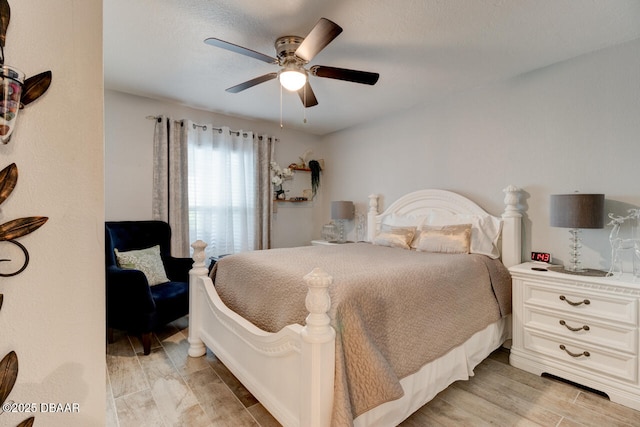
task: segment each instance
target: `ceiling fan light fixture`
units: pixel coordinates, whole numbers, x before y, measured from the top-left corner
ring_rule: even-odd
[[[282,86],[287,90],[295,92],[302,88],[306,84],[307,80],[307,76],[305,72],[295,68],[284,68],[279,74],[279,80]]]

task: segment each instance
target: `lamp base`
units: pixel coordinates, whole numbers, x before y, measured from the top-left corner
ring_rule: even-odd
[[[581,266],[580,257],[581,240],[580,239],[580,229],[573,228],[568,231],[571,235],[570,240],[570,247],[571,263],[567,270],[575,273],[579,273],[585,271]]]
[[[344,234],[344,224],[342,219],[339,219],[338,222],[338,238],[336,242],[342,244],[342,243],[346,243],[346,240]]]
[[[568,271],[575,273],[579,273],[587,271],[587,269],[582,268],[580,265],[580,261],[578,260],[574,260],[574,263],[567,267],[565,270]]]

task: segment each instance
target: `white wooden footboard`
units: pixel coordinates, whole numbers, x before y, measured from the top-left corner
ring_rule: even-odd
[[[303,278],[309,289],[306,299],[306,306],[310,313],[306,319],[306,326],[290,325],[276,333],[265,332],[230,310],[220,299],[210,278],[204,262],[204,242],[198,241],[191,245],[194,249],[194,266],[190,273],[189,357],[204,356],[207,346],[283,426],[329,426],[333,401],[335,357],[335,332],[329,324],[330,320],[327,313],[330,307],[328,288],[333,278],[320,269],[315,269]]]

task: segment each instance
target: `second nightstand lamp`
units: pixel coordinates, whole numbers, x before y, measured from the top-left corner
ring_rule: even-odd
[[[344,228],[343,220],[353,220],[355,213],[355,209],[354,205],[352,201],[333,201],[331,205],[331,219],[338,221],[339,232],[338,243],[345,243]]]
[[[571,259],[571,265],[566,268],[566,272],[580,273],[586,271],[580,267],[580,250],[581,246],[579,234],[581,229],[587,228],[596,229],[604,227],[604,194],[584,194],[577,193],[573,194],[551,195],[550,202],[550,226],[556,227],[570,228],[571,238],[570,251]]]

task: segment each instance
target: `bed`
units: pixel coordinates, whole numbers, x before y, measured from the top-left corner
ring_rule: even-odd
[[[395,426],[453,382],[473,375],[473,368],[510,337],[510,281],[506,268],[521,262],[521,214],[518,208],[518,188],[510,186],[505,189],[505,209],[500,217],[492,216],[466,197],[444,190],[421,190],[402,196],[380,214],[378,195],[370,195],[367,219],[367,242],[333,246],[315,246],[250,252],[222,258],[210,274],[204,263],[205,242],[194,242],[194,266],[190,275],[189,356],[200,357],[208,347],[283,426],[327,426],[332,425]],[[444,248],[457,247],[461,235],[472,254],[431,253],[434,243],[442,253],[442,229],[446,229]],[[394,247],[398,235],[413,227],[430,239],[401,236],[408,248]],[[420,283],[420,290],[411,288],[413,282]],[[464,311],[466,316],[452,315]],[[451,228],[456,230],[451,241]]]

